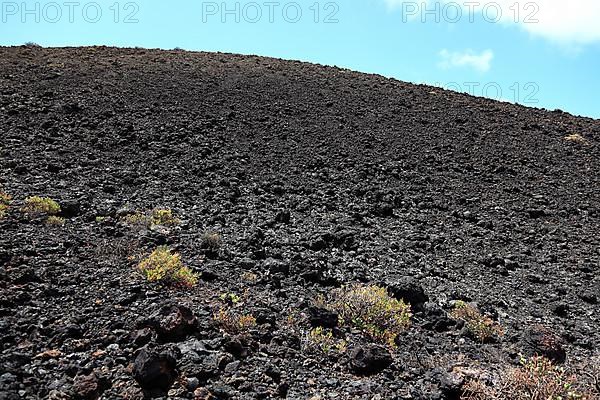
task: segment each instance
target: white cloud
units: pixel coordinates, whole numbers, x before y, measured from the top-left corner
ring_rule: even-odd
[[[596,0],[570,0],[566,1],[552,0],[537,0],[535,3],[539,9],[534,18],[538,22],[522,22],[520,26],[530,33],[548,38],[555,41],[566,43],[570,42],[580,44],[585,44],[600,41],[600,25],[598,22],[600,19],[600,1]],[[503,0],[503,7],[507,10],[509,1]],[[523,10],[521,13],[521,19],[525,19],[527,13]],[[528,13],[531,13],[534,9],[530,7]]]
[[[600,0],[490,0],[417,0],[413,1],[401,0],[383,0],[390,9],[401,10],[407,20],[418,20],[432,21],[436,18],[433,14],[425,15],[425,10],[433,10],[438,7],[439,21],[458,22],[469,22],[471,17],[484,18],[490,23],[498,23],[514,25],[534,35],[564,44],[573,44],[580,45],[600,42]],[[454,19],[458,7],[462,7],[462,15],[458,21],[448,21]]]
[[[490,69],[492,60],[494,56],[493,50],[486,50],[479,54],[476,53],[471,50],[467,50],[463,52],[450,52],[446,49],[443,49],[439,54],[441,60],[439,64],[440,68],[448,69],[455,67],[470,67],[480,72],[486,72]]]

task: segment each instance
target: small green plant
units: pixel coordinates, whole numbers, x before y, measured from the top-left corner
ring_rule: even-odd
[[[46,221],[46,224],[54,226],[61,226],[65,224],[65,219],[60,217],[54,216],[49,216]]]
[[[175,218],[171,209],[156,209],[152,211],[151,222],[152,225],[162,225],[167,226],[172,225],[176,225],[180,223],[179,219]]]
[[[198,280],[197,276],[189,268],[184,266],[181,260],[181,256],[177,253],[173,253],[165,246],[161,246],[155,250],[146,258],[141,261],[138,266],[139,270],[145,275],[148,281],[155,282],[160,282],[170,286],[181,287],[192,287],[196,285]]]
[[[220,235],[218,233],[214,232],[208,232],[210,233],[205,233],[202,237],[201,242],[202,248],[207,249],[214,252],[218,250],[220,248],[222,240]]]
[[[4,192],[0,191],[0,219],[4,218],[9,208],[12,201],[12,197]]]
[[[237,334],[245,332],[256,326],[256,318],[250,314],[238,314],[230,309],[220,308],[213,316],[213,320],[225,331],[232,334]]]
[[[450,315],[453,319],[463,321],[465,324],[468,331],[477,339],[484,343],[489,341],[495,338],[503,336],[504,332],[503,328],[499,324],[488,317],[481,314],[477,308],[463,301],[456,301]]]
[[[396,337],[410,325],[410,305],[389,296],[386,289],[375,285],[363,285],[357,284],[337,291],[331,308],[338,312],[341,325],[351,325],[361,330],[377,340],[394,347]]]
[[[33,196],[26,198],[24,206],[22,211],[28,214],[37,214],[56,215],[60,213],[61,209],[58,203],[50,198],[44,197]]]
[[[318,327],[311,330],[308,334],[306,340],[308,347],[312,348],[316,348],[320,349],[323,353],[330,353],[331,351],[344,352],[347,350],[347,342],[344,340],[335,338],[331,329],[326,329],[322,327]]]
[[[95,221],[98,223],[103,223],[106,219],[106,217],[104,216],[96,216]]]
[[[224,302],[232,305],[236,305],[240,303],[241,301],[241,297],[234,293],[224,293],[219,296],[220,300]]]
[[[463,388],[462,400],[591,400],[597,397],[579,390],[577,377],[566,372],[564,368],[553,365],[551,361],[543,357],[533,357],[529,359],[522,357],[520,367],[509,369],[500,377],[500,381],[496,387],[490,387],[477,380],[468,381]]]

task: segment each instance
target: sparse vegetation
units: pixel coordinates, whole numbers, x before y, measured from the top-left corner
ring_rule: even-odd
[[[36,215],[45,214],[51,216],[59,214],[61,210],[60,206],[57,202],[50,198],[44,197],[33,196],[26,198],[24,206],[22,211],[28,214]]]
[[[161,225],[165,226],[176,225],[180,223],[179,219],[175,218],[171,209],[156,209],[152,211],[151,222],[152,225]]]
[[[170,286],[181,287],[191,287],[197,284],[198,278],[189,268],[184,266],[181,260],[181,256],[176,253],[172,253],[166,246],[161,246],[155,250],[146,258],[141,261],[138,266],[139,270],[145,275],[148,281],[155,282],[160,282]]]
[[[0,191],[0,219],[4,218],[10,206],[12,199],[12,197],[4,192]]]
[[[149,216],[140,212],[134,212],[136,213],[125,215],[125,216],[121,218],[121,220],[130,225],[141,225],[146,226],[150,224],[150,220]]]
[[[368,334],[375,339],[394,347],[397,335],[405,330],[410,324],[410,305],[389,296],[386,289],[375,285],[361,285],[357,284],[337,291],[331,308],[338,312],[341,324],[354,326]]]
[[[310,348],[317,348],[324,352],[324,353],[328,353],[332,351],[343,352],[347,351],[347,342],[344,340],[335,338],[331,329],[326,329],[322,327],[318,327],[311,330],[308,334],[306,340],[306,345]]]
[[[49,216],[46,221],[46,224],[54,226],[61,226],[65,224],[65,219],[57,216]]]
[[[483,343],[487,342],[495,338],[503,336],[504,332],[503,328],[499,324],[488,317],[481,314],[479,310],[463,301],[456,301],[454,308],[450,314],[453,319],[463,321],[471,334]]]
[[[577,134],[571,134],[564,137],[564,140],[575,143],[582,144],[587,144],[589,143],[587,139],[580,134],[576,133]]]
[[[231,305],[236,305],[241,302],[241,297],[234,293],[223,293],[225,294],[221,294],[219,298],[224,302]]]
[[[210,251],[215,252],[221,247],[221,244],[222,240],[220,234],[219,234],[215,232],[208,232],[203,235],[201,241],[202,248],[206,249]]]
[[[126,215],[120,219],[130,225],[147,227],[158,226],[171,226],[178,225],[181,221],[175,217],[171,209],[155,209],[150,212],[143,213],[138,211],[134,213]]]
[[[122,237],[121,238],[105,239],[98,243],[94,252],[95,256],[101,261],[107,262],[114,265],[121,263],[123,259],[127,259],[130,262],[139,262],[143,256],[139,240],[132,240]]]
[[[220,308],[213,316],[213,320],[225,331],[232,334],[237,334],[245,332],[256,326],[256,318],[250,314],[239,314],[230,309]]]
[[[258,275],[252,272],[246,271],[241,276],[242,281],[246,282],[247,283],[256,283],[258,280]]]
[[[477,380],[468,381],[463,388],[462,400],[583,400],[592,400],[594,397],[579,390],[577,377],[566,372],[564,368],[553,365],[551,361],[542,357],[535,357],[528,359],[522,358],[520,367],[509,369],[496,387],[490,387]]]

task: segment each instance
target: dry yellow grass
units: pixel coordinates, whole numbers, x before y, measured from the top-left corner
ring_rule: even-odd
[[[571,134],[564,137],[564,140],[575,143],[582,144],[589,144],[589,141],[584,137],[580,134]]]
[[[488,386],[477,380],[471,380],[464,385],[461,400],[598,400],[597,395],[581,390],[577,377],[566,372],[564,368],[553,364],[550,360],[540,357],[533,357],[529,359],[522,358],[520,367],[508,369],[500,378],[500,382],[494,387]]]

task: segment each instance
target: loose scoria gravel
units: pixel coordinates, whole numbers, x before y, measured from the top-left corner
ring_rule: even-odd
[[[30,47],[0,48],[0,184],[15,200],[0,226],[0,399],[134,399],[154,396],[211,399],[457,399],[464,377],[456,372],[459,365],[491,380],[523,355],[538,353],[569,365],[584,363],[598,355],[600,278],[600,122],[555,111],[537,110],[331,67],[251,56],[98,47],[53,49]],[[315,306],[317,297],[327,300],[334,289],[355,282],[378,284],[414,305],[411,327],[398,337],[396,350],[377,344],[357,330],[336,326],[336,314]],[[135,267],[137,258],[164,244],[181,253],[183,262],[202,276],[192,290],[169,289],[145,281]],[[504,327],[505,336],[483,345],[448,315],[454,300],[469,301]],[[26,196],[48,196],[61,203],[65,226],[50,226],[19,211]],[[122,222],[125,214],[169,207],[182,222],[176,227],[133,227]],[[212,318],[220,306],[255,316],[257,326],[239,334],[223,332]],[[348,350],[323,352],[306,338],[312,326],[333,326],[336,340],[346,339]],[[202,239],[206,232],[219,232],[222,246],[212,250]],[[583,140],[564,139],[577,133]]]

